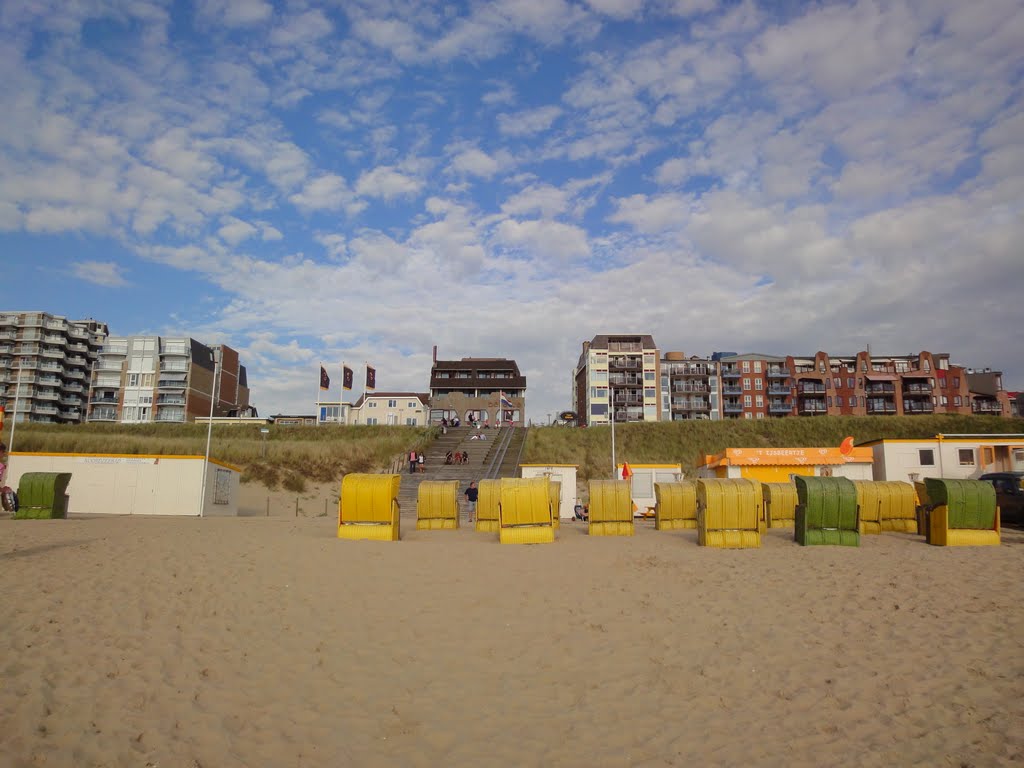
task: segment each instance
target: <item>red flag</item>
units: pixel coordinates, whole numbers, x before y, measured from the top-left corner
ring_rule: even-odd
[[[343,366],[343,389],[347,390],[351,390],[353,386],[353,373],[352,369],[347,366]]]
[[[624,462],[622,471],[622,475],[623,479],[629,479],[634,474],[628,463],[629,462]]]
[[[373,390],[376,388],[375,381],[375,368],[366,365],[366,383],[365,388],[368,390]]]
[[[330,386],[330,379],[325,368],[321,364],[320,371],[320,390],[329,390]]]

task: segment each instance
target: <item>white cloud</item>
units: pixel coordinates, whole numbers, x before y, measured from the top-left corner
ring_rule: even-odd
[[[624,198],[615,199],[616,211],[608,218],[611,222],[628,224],[640,233],[654,234],[671,229],[678,229],[684,225],[690,211],[691,201],[683,195],[673,194],[658,195],[651,197],[641,194],[637,194]]]
[[[478,148],[474,147],[462,150],[453,156],[450,165],[451,171],[458,174],[472,175],[483,178],[489,178],[495,175],[500,169],[501,165],[497,159]]]
[[[506,219],[499,224],[495,232],[495,238],[498,243],[517,250],[526,252],[530,256],[564,262],[589,256],[591,251],[586,233],[581,227],[548,220],[524,220]]]
[[[414,196],[418,194],[423,185],[423,180],[401,173],[391,166],[379,166],[362,174],[356,184],[356,192],[363,196],[380,198],[384,200],[392,200],[396,198]]]
[[[252,25],[268,20],[273,13],[273,6],[265,0],[200,0],[197,4],[197,11],[200,18],[230,27],[239,27]]]
[[[326,173],[307,182],[302,191],[289,196],[289,201],[301,209],[314,211],[319,210],[327,210],[334,211],[343,209],[350,213],[355,213],[362,209],[363,205],[356,200],[345,179],[337,174]]]
[[[586,0],[587,5],[595,12],[606,15],[619,20],[633,18],[640,14],[644,6],[644,0]]]
[[[497,120],[500,132],[504,135],[513,136],[522,136],[534,134],[550,129],[555,120],[562,114],[562,109],[554,105],[549,105],[512,114],[504,113],[498,115]]]
[[[330,34],[334,26],[321,10],[314,9],[290,17],[279,24],[275,25],[269,36],[270,42],[275,45],[283,47],[299,45],[317,40]]]
[[[241,242],[258,234],[259,230],[251,224],[231,216],[222,217],[222,225],[217,233],[223,240],[231,245],[236,245]]]
[[[71,266],[76,278],[98,285],[106,287],[120,287],[129,285],[123,274],[122,267],[116,262],[91,261],[73,262]]]

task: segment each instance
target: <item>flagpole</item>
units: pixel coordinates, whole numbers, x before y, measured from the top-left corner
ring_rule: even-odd
[[[11,419],[11,425],[10,436],[8,442],[8,453],[12,452],[14,444],[13,441],[15,430],[15,426],[17,419],[21,385],[21,373],[22,371],[20,361],[17,371],[18,378],[16,386],[14,410]]]
[[[204,517],[207,477],[212,431],[214,411],[214,405],[217,399],[218,394],[217,387],[217,377],[219,366],[218,362],[215,358],[215,367],[213,379],[206,445],[202,476],[199,512],[200,518]]]
[[[320,409],[322,385],[322,378],[320,375],[324,369],[322,361],[320,360],[318,374],[318,384],[316,406],[316,411],[315,420],[316,426],[320,426],[321,420]]]
[[[339,420],[342,425],[347,425],[347,419],[344,408],[345,402],[345,361],[343,360],[341,364],[341,384],[339,410]]]

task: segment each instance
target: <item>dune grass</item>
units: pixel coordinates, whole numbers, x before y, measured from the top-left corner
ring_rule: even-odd
[[[931,438],[938,434],[969,433],[1024,433],[1024,420],[983,416],[942,416],[901,417],[827,417],[744,420],[660,422],[616,425],[616,460],[638,463],[680,463],[685,471],[702,464],[704,455],[719,453],[730,447],[837,447],[846,436],[853,436],[857,443],[875,439]],[[524,463],[567,463],[579,465],[578,476],[581,481],[611,475],[611,427],[576,429],[565,427],[542,427],[531,429],[523,458]]]
[[[922,416],[918,417],[828,417],[623,424],[616,426],[616,454],[619,462],[679,463],[687,470],[699,465],[706,454],[718,453],[729,447],[835,447],[849,434],[858,442],[882,438],[930,438],[941,433],[1024,433],[1024,420],[981,416]],[[232,426],[214,425],[211,444],[211,457],[242,468],[244,482],[255,481],[272,488],[302,489],[305,482],[335,482],[348,472],[377,472],[403,466],[405,452],[426,447],[439,432],[434,428],[398,426],[294,427],[270,425],[265,445],[258,425]],[[105,424],[63,425],[17,424],[14,450],[82,453],[181,455],[204,455],[208,428],[204,425],[127,425]],[[530,430],[522,462],[577,464],[580,482],[611,474],[611,427],[576,429],[565,427],[534,427]],[[0,439],[8,440],[9,425]]]

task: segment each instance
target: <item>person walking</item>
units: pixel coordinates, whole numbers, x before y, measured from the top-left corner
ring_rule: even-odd
[[[468,522],[473,523],[475,518],[478,495],[477,481],[472,481],[464,494],[466,498],[468,507]]]
[[[425,457],[423,453],[419,453],[417,458],[418,470],[419,473],[425,473]]]
[[[409,473],[412,474],[416,472],[417,466],[417,454],[415,450],[411,450],[409,454]]]

